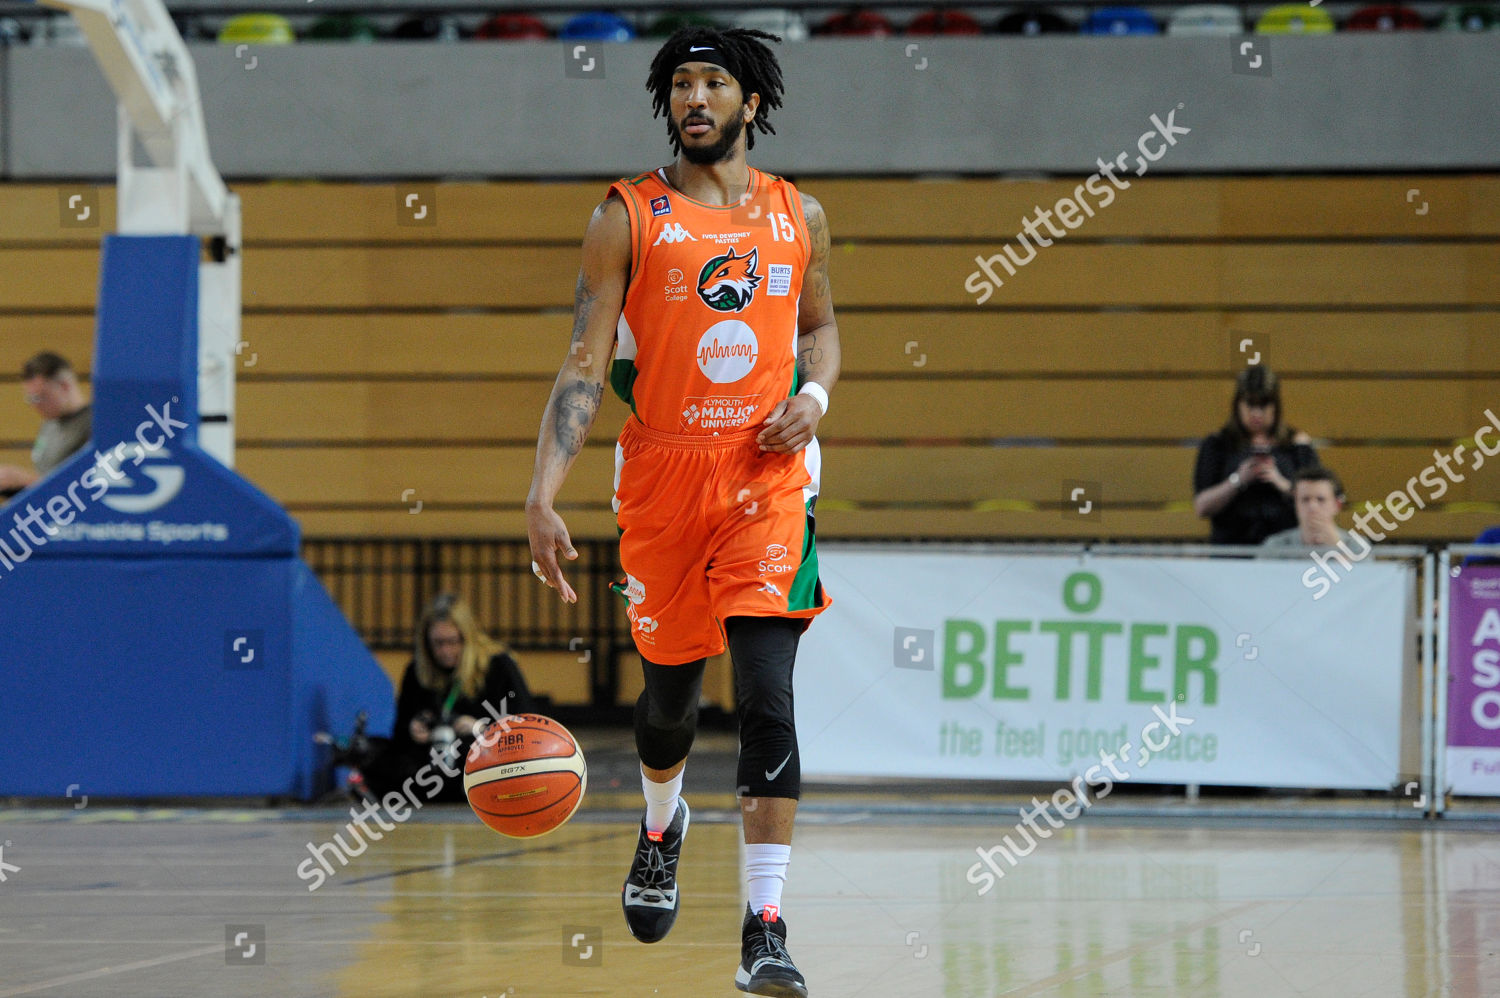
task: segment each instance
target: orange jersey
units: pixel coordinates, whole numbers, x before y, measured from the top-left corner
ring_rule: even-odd
[[[647,428],[667,433],[706,436],[740,430],[762,423],[774,405],[796,392],[797,305],[812,249],[797,189],[785,179],[750,168],[750,187],[743,204],[715,206],[692,200],[668,184],[661,169],[612,183],[628,210],[633,261],[610,372],[611,385]]]

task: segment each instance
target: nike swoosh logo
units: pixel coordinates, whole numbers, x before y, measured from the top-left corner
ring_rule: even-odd
[[[789,752],[787,757],[783,761],[774,771],[767,771],[765,775],[767,780],[774,781],[789,761],[791,752]]]
[[[703,51],[708,51],[712,50],[712,46],[706,46],[702,47],[690,47],[689,52]]]

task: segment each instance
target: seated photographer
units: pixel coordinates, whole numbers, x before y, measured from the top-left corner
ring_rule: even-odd
[[[1269,536],[1260,546],[1267,549],[1335,546],[1348,539],[1348,534],[1337,526],[1334,518],[1345,506],[1345,495],[1338,477],[1327,468],[1317,466],[1300,469],[1293,478],[1293,493],[1298,526]]]
[[[1318,465],[1318,458],[1308,436],[1283,425],[1279,381],[1268,367],[1253,364],[1239,374],[1228,422],[1200,444],[1194,475],[1194,510],[1198,516],[1212,519],[1210,543],[1232,545],[1258,545],[1268,536],[1294,527],[1297,522],[1292,499],[1292,478],[1300,468]]]
[[[418,624],[413,658],[406,668],[401,681],[392,738],[379,757],[363,768],[366,782],[377,796],[396,789],[425,766],[443,779],[443,789],[430,799],[440,801],[465,801],[462,776],[463,761],[474,740],[477,722],[492,723],[491,711],[509,714],[530,712],[536,707],[516,660],[504,645],[488,636],[478,626],[467,602],[452,594],[441,594],[432,600]],[[434,750],[448,755],[448,767],[460,775],[449,778],[434,761]]]

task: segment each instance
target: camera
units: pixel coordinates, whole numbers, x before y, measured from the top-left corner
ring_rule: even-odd
[[[431,745],[441,754],[450,756],[456,754],[455,744],[458,738],[454,728],[450,724],[443,723],[431,728]]]

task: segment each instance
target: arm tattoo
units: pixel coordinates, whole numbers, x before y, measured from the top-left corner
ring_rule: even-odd
[[[806,219],[812,246],[814,259],[828,252],[830,239],[825,215],[820,205],[814,201],[813,210],[807,213]]]
[[[581,450],[587,435],[593,423],[602,400],[603,386],[580,379],[558,391],[553,408],[555,437],[558,446],[568,458],[575,457]]]
[[[598,296],[582,271],[580,272],[575,289],[575,319],[572,334],[572,343],[576,345],[581,342],[594,305]]]
[[[823,351],[817,344],[817,335],[815,331],[799,335],[798,342],[799,350],[796,363],[796,367],[800,380],[805,381],[810,378],[812,368],[816,365],[821,363],[823,358]]]
[[[815,302],[822,303],[827,301],[830,293],[827,268],[831,242],[825,214],[820,205],[816,205],[815,209],[807,219],[809,233],[813,249],[812,261],[814,268],[814,294]]]
[[[827,269],[830,244],[830,235],[825,215],[820,204],[810,199],[805,208],[806,221],[812,247],[810,300],[807,311],[819,317],[827,316],[830,308],[830,290]],[[824,352],[818,345],[818,336],[815,329],[799,335],[796,367],[801,380],[808,380],[814,368],[823,362]]]

